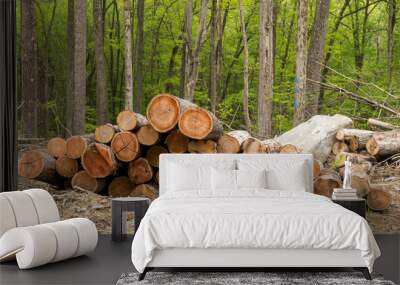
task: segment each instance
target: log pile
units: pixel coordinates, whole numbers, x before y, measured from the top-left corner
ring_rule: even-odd
[[[159,154],[167,153],[313,153],[315,158],[314,165],[314,193],[330,197],[334,188],[342,186],[344,161],[349,157],[353,162],[353,187],[357,189],[360,197],[366,197],[371,209],[384,211],[390,204],[390,196],[370,183],[369,174],[376,163],[389,156],[400,152],[400,130],[393,126],[374,120],[369,121],[372,130],[361,130],[352,128],[352,120],[342,115],[328,116],[318,115],[278,137],[271,139],[258,139],[245,130],[224,131],[221,123],[214,114],[188,101],[169,94],[158,94],[147,105],[146,116],[126,110],[119,113],[115,121],[97,127],[94,133],[81,136],[72,136],[66,139],[58,137],[50,139],[46,149],[25,151],[19,159],[19,174],[24,177],[44,181],[61,187],[67,185],[71,187],[113,197],[144,196],[154,200],[158,195],[158,177]]]
[[[334,188],[341,186],[341,181],[344,175],[344,163],[348,158],[352,163],[352,187],[356,189],[359,197],[366,198],[368,207],[373,210],[380,211],[387,209],[391,203],[391,195],[386,190],[390,184],[396,183],[400,185],[400,164],[396,162],[400,156],[400,128],[390,124],[374,119],[368,119],[368,126],[371,130],[366,130],[350,128],[342,128],[337,131],[335,137],[335,141],[332,146],[330,157],[326,163],[326,168],[321,171],[321,174],[314,178],[314,192],[330,197]],[[377,177],[384,177],[385,181],[378,181]]]
[[[260,140],[251,136],[247,131],[240,130],[224,133],[222,124],[214,114],[186,100],[167,94],[161,94],[154,97],[147,106],[146,116],[126,110],[119,113],[114,122],[98,126],[93,134],[88,134],[80,136],[72,136],[66,139],[58,137],[48,140],[47,149],[31,150],[23,153],[19,162],[19,174],[24,177],[47,182],[60,187],[68,186],[114,197],[137,196],[144,196],[154,199],[158,196],[158,177],[159,155],[163,153],[270,153],[295,153],[299,152],[298,148],[290,144],[284,145],[272,139],[266,140]]]

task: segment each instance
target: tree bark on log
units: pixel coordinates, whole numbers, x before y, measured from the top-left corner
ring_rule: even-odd
[[[148,121],[145,116],[141,115],[141,114],[126,110],[121,112],[120,112],[117,117],[117,124],[120,129],[124,131],[128,131],[135,130],[139,128],[148,124]]]
[[[188,151],[191,153],[216,153],[217,151],[217,144],[215,141],[211,140],[196,140],[198,141],[192,140],[194,141],[190,141],[188,145]]]
[[[179,121],[179,130],[185,135],[190,138],[199,140],[204,139],[204,140],[211,139],[217,141],[223,134],[223,129],[222,125],[216,116],[210,112],[202,108],[198,107],[190,107],[181,113]]]
[[[336,134],[339,129],[351,127],[353,123],[351,119],[345,116],[341,115],[328,116],[324,115],[315,115],[307,121],[297,126],[285,133],[277,137],[276,140],[282,144],[292,144],[301,149],[303,153],[312,153],[315,159],[319,159],[323,164],[327,159],[331,151],[336,138],[335,139]]]
[[[57,137],[56,137],[49,140],[47,146],[47,150],[50,155],[56,158],[65,156],[66,154],[66,142],[63,138]]]
[[[23,177],[37,180],[46,182],[57,185],[57,181],[55,165],[55,159],[44,150],[32,150],[23,153],[19,161],[18,166],[18,171],[19,175]]]
[[[71,183],[71,187],[73,188],[78,187],[82,189],[96,193],[98,193],[103,192],[103,191],[107,186],[106,180],[101,178],[95,178],[91,176],[84,170],[83,170],[76,173],[75,174],[72,178]]]
[[[186,108],[196,106],[196,105],[188,101],[169,94],[159,94],[151,99],[147,107],[146,115],[150,123],[157,132],[163,133],[167,132],[173,129],[177,126],[179,119],[180,115]]]
[[[116,159],[114,154],[109,146],[103,144],[97,143],[91,143],[85,152],[82,156],[81,161],[83,168],[87,171],[90,176],[97,178],[103,178],[114,173],[119,166]]]
[[[132,192],[134,188],[134,184],[128,177],[124,176],[119,176],[114,178],[108,187],[108,195],[111,197],[127,197]]]
[[[282,144],[281,144],[277,141],[274,139],[267,139],[261,142],[265,147],[267,152],[268,153],[278,153],[280,152],[282,148]]]
[[[159,132],[154,129],[151,125],[147,125],[142,127],[136,133],[139,143],[143,145],[150,146],[156,144],[159,140],[160,136]]]
[[[340,188],[342,184],[341,178],[340,177],[338,173],[334,171],[325,169],[321,174],[320,176],[314,179],[314,193],[320,195],[327,196],[325,197],[331,198],[334,188]]]
[[[127,131],[123,131],[116,134],[112,140],[111,144],[111,148],[117,158],[121,161],[125,162],[129,162],[135,159],[138,155],[140,150],[140,146],[137,138],[135,134],[131,132]]]
[[[368,140],[372,137],[373,132],[369,130],[353,129],[340,129],[336,134],[336,139],[340,140],[341,141],[351,142],[351,140],[355,137],[357,138],[358,144],[358,149],[364,149]]]
[[[374,131],[386,131],[391,130],[400,129],[400,126],[396,126],[386,122],[381,121],[376,119],[370,118],[369,120],[368,118],[367,124],[369,128],[370,129]]]
[[[361,168],[352,168],[351,178],[351,186],[352,188],[357,190],[357,196],[361,198],[365,197],[368,194],[369,190],[369,183],[368,174]]]
[[[159,171],[157,171],[154,176],[154,179],[155,183],[159,184]]]
[[[366,145],[367,152],[373,155],[386,156],[392,155],[396,153],[400,153],[400,129],[396,130],[381,132],[375,132],[372,136],[368,141]]]
[[[369,155],[358,153],[340,152],[342,153],[337,154],[335,159],[334,166],[337,168],[343,167],[345,162],[348,158],[352,163],[361,164],[362,164],[366,162],[372,163],[370,162],[376,162],[376,158],[374,156],[367,154]]]
[[[59,175],[63,177],[70,178],[74,176],[74,174],[78,172],[79,166],[78,161],[74,159],[69,158],[66,156],[61,157],[57,158],[56,163],[56,170]]]
[[[292,144],[287,144],[283,145],[280,149],[280,152],[278,153],[285,154],[290,154],[295,153],[293,154],[299,153],[301,152],[299,148],[296,146]]]
[[[239,153],[241,149],[241,147],[244,141],[245,141],[252,136],[245,130],[236,130],[227,133],[221,136],[218,141],[217,148],[217,152],[220,153]]]
[[[128,171],[128,175],[131,181],[136,184],[142,184],[147,182],[151,180],[153,176],[153,170],[150,164],[147,159],[143,158],[139,158],[129,163]]]
[[[156,167],[160,166],[159,165],[159,158],[160,154],[164,153],[168,153],[167,149],[162,146],[158,145],[157,145],[150,147],[147,151],[146,158],[151,166]]]
[[[313,175],[314,179],[319,176],[320,176],[321,172],[323,169],[323,164],[318,160],[314,159],[313,162]]]
[[[382,211],[386,209],[390,206],[392,199],[391,194],[383,190],[373,189],[371,189],[367,197],[367,202],[368,208],[369,208],[376,211]]]
[[[265,145],[259,140],[257,138],[251,137],[247,139],[242,143],[242,147],[243,153],[267,153]]]
[[[349,149],[348,145],[344,142],[341,141],[337,141],[333,144],[332,149],[332,153],[336,155],[342,152],[348,152],[349,150]]]
[[[169,152],[174,153],[184,153],[188,151],[189,138],[184,135],[180,132],[181,131],[177,129],[172,131],[168,134],[168,135],[165,141],[165,145],[166,144],[169,151]]]
[[[95,132],[95,140],[100,143],[104,143],[105,144],[110,143],[116,133],[120,132],[120,128],[119,130],[118,126],[114,126],[111,124],[105,124],[103,125],[97,126]]]
[[[74,159],[77,159],[81,157],[87,149],[89,145],[95,141],[94,134],[89,134],[91,135],[73,136],[67,139],[66,144],[66,153],[67,157]]]
[[[134,189],[129,195],[129,196],[136,197],[146,197],[152,200],[156,199],[158,195],[158,191],[157,191],[156,187],[150,184],[139,184],[141,185],[137,185]]]

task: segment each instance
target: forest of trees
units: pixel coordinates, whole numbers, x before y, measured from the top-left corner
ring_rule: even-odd
[[[267,138],[283,132],[317,114],[331,114],[340,113],[352,117],[360,128],[372,117],[395,123],[400,123],[400,51],[399,4],[397,0],[281,0],[65,0],[19,0],[17,7],[18,69],[18,92],[19,136],[27,138],[62,136],[92,132],[96,125],[115,120],[116,114],[125,109],[143,113],[150,99],[160,93],[170,93],[192,101],[216,114],[227,129],[247,129],[260,138]]]

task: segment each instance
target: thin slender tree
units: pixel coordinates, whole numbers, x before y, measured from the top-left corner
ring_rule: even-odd
[[[22,137],[33,138],[37,137],[37,107],[38,103],[37,96],[37,46],[35,26],[36,26],[35,7],[35,0],[21,0],[21,89],[22,107],[21,112],[22,126],[21,133]]]
[[[144,54],[144,10],[145,0],[137,0],[137,27],[136,31],[135,60],[136,58],[135,65],[136,86],[137,88],[136,97],[134,109],[137,113],[141,111],[141,104],[143,96],[143,72],[144,64],[143,66]]]
[[[65,122],[66,126],[65,135],[69,137],[72,133],[72,126],[74,110],[74,92],[73,94],[74,86],[74,4],[75,0],[68,0],[68,4],[67,29],[67,44],[66,51],[67,49],[66,57],[67,67],[65,95],[65,101],[66,105],[65,112]]]
[[[85,133],[86,87],[86,44],[87,38],[86,23],[87,1],[74,1],[74,69],[73,67],[74,72],[73,76],[74,80],[73,87],[73,104],[74,106],[73,111],[72,134],[76,135],[80,135]]]
[[[93,13],[94,35],[95,62],[96,70],[96,122],[98,125],[108,123],[108,106],[107,85],[104,49],[104,13],[103,8],[104,4],[104,0],[93,0]]]
[[[308,5],[307,0],[299,0],[297,3],[297,34],[296,57],[296,68],[295,83],[294,114],[293,123],[295,126],[299,124],[305,120],[306,116],[306,106],[305,97],[306,87],[307,47],[307,10]]]
[[[194,91],[197,81],[198,77],[198,69],[200,62],[200,52],[204,42],[206,29],[206,19],[208,10],[208,6],[209,0],[202,0],[201,3],[199,24],[194,48],[187,49],[188,55],[187,63],[185,69],[185,81],[186,83],[184,87],[184,98],[190,101],[194,100],[193,99]],[[191,48],[191,43],[187,45]]]
[[[219,21],[218,12],[218,0],[212,0],[211,21],[211,28],[210,51],[210,63],[209,70],[210,68],[209,89],[209,96],[210,102],[211,112],[215,113],[217,101],[217,80],[218,82],[217,74],[218,64],[219,66],[218,57],[218,36],[219,32],[218,30],[220,26],[218,22]]]
[[[193,8],[193,4],[192,0],[187,0],[184,13],[184,21],[182,31],[183,46],[182,47],[181,69],[180,94],[181,97],[185,97],[185,87],[187,83],[188,78],[187,77],[187,69],[188,71],[191,64],[192,37],[192,28]]]
[[[330,0],[317,0],[316,5],[316,10],[313,23],[307,58],[307,77],[308,80],[306,86],[307,101],[306,99],[308,117],[318,113],[319,107],[320,84],[322,72],[322,62],[324,58],[324,51],[328,20],[329,16],[329,12]]]
[[[274,78],[273,69],[273,63],[274,59],[273,50],[273,4],[272,0],[260,0],[260,16],[259,31],[260,35],[259,54],[259,74],[258,97],[258,109],[257,118],[258,136],[262,138],[267,138],[272,136],[272,123],[273,101],[273,82]]]
[[[243,69],[244,67],[243,76],[243,112],[243,116],[245,124],[246,129],[249,133],[251,130],[251,122],[249,114],[249,102],[248,104],[249,96],[249,82],[248,78],[249,74],[248,69],[248,61],[249,55],[248,48],[247,35],[245,21],[244,10],[242,0],[238,0],[240,12],[240,23],[242,34],[242,38],[244,50],[244,54]]]
[[[133,85],[132,64],[132,32],[131,15],[130,0],[124,0],[124,97],[125,109],[128,110],[133,111]]]
[[[396,0],[389,0],[387,1],[388,9],[388,16],[387,39],[387,91],[392,94],[392,87],[393,89],[392,83],[393,75],[394,59],[393,61],[394,49],[394,31],[396,20]]]

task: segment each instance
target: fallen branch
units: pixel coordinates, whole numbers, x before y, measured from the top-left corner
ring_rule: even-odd
[[[382,109],[386,111],[395,115],[397,116],[395,117],[400,117],[400,112],[390,107],[376,101],[368,98],[362,97],[359,95],[345,89],[339,86],[335,85],[331,83],[325,83],[308,79],[308,81],[315,82],[313,83],[319,84],[326,89],[334,90],[338,91],[352,99],[359,102],[364,103],[371,106]]]

